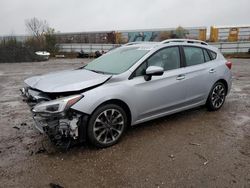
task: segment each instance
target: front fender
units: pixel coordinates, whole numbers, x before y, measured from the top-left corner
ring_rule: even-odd
[[[103,103],[110,100],[114,100],[115,99],[120,100],[127,104],[131,112],[131,123],[135,122],[137,115],[138,117],[137,112],[135,104],[133,97],[133,91],[129,90],[129,87],[124,84],[115,85],[113,84],[106,84],[108,85],[103,85],[101,86],[85,92],[83,93],[84,97],[79,101],[71,107],[71,108],[84,113],[90,115],[94,112],[95,109]]]

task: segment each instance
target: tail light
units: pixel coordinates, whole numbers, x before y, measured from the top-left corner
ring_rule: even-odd
[[[225,63],[228,68],[231,69],[232,67],[232,62],[228,61]]]

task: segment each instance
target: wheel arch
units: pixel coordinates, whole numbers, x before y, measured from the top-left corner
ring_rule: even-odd
[[[127,116],[128,120],[128,126],[130,126],[131,125],[132,117],[131,111],[128,105],[123,101],[119,99],[111,99],[109,100],[108,100],[104,102],[103,102],[97,106],[94,110],[91,115],[101,106],[108,104],[115,104],[119,106],[124,109],[128,117]]]
[[[228,84],[226,80],[224,79],[220,79],[215,82],[214,83],[211,87],[208,94],[206,98],[206,103],[207,103],[209,96],[210,93],[216,83],[220,82],[224,84],[226,88],[226,96],[228,93]]]
[[[215,82],[216,83],[220,82],[224,84],[226,88],[226,96],[228,93],[228,84],[226,80],[224,79],[220,79]]]

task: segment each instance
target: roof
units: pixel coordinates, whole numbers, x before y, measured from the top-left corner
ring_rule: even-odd
[[[162,46],[171,45],[175,44],[176,45],[185,44],[202,47],[205,47],[212,50],[217,51],[217,48],[209,45],[209,44],[205,42],[200,40],[186,39],[169,39],[159,42],[146,42],[144,41],[132,42],[122,45],[124,47],[136,47],[147,50],[152,50],[154,48]]]
[[[137,45],[135,46],[146,47],[150,47],[150,46],[152,47],[161,45],[165,44],[176,43],[180,44],[180,43],[184,44],[182,43],[194,44],[198,44],[207,46],[209,44],[205,42],[200,40],[186,39],[169,39],[159,42],[154,42],[140,41],[127,43],[122,46],[133,46]]]

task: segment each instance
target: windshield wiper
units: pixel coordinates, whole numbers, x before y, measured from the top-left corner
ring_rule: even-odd
[[[105,72],[96,70],[86,69],[87,70],[97,73],[103,74],[107,74]]]

